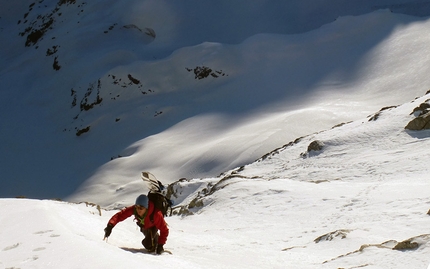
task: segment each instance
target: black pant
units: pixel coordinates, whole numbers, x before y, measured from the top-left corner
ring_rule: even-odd
[[[142,244],[148,251],[152,252],[155,251],[156,248],[158,243],[158,236],[159,238],[158,231],[158,230],[155,226],[148,229],[143,229],[143,227],[141,227],[140,231],[144,234],[145,238],[142,240]]]

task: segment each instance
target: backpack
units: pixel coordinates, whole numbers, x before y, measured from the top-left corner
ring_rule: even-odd
[[[168,211],[170,208],[170,214],[171,216],[173,202],[166,197],[166,189],[162,183],[156,179],[154,175],[148,172],[142,172],[142,180],[148,184],[149,190],[147,197],[149,201],[151,201],[154,205],[154,209],[150,216],[150,221],[154,223],[154,217],[155,209],[160,210],[163,216],[167,216]]]

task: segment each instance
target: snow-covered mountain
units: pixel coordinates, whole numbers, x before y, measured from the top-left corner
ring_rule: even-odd
[[[22,0],[1,3],[0,24],[1,51],[0,58],[0,80],[2,85],[1,112],[1,170],[0,197],[66,198],[72,194],[74,200],[88,199],[91,190],[100,191],[100,184],[107,191],[119,189],[132,193],[140,171],[149,170],[165,181],[172,182],[180,178],[209,177],[251,162],[270,151],[297,137],[329,128],[336,124],[360,118],[384,106],[406,102],[426,91],[428,87],[428,23],[426,17],[409,16],[430,14],[428,2],[383,0],[375,1],[253,1],[253,6],[244,1],[186,1],[79,1],[53,0],[33,1]]]
[[[175,204],[173,216],[167,217],[170,233],[166,248],[173,253],[154,256],[143,252],[140,243],[142,236],[131,219],[117,224],[107,243],[102,240],[104,226],[117,209],[107,210],[89,203],[75,204],[48,200],[0,199],[0,265],[4,268],[127,268],[134,267],[167,268],[415,268],[427,268],[429,262],[430,236],[428,229],[430,207],[428,189],[430,130],[413,131],[405,129],[407,125],[430,108],[430,93],[422,97],[399,106],[387,107],[365,118],[336,126],[331,129],[299,138],[247,165],[234,169],[214,178],[180,180],[169,186]],[[97,200],[107,199],[101,191]],[[115,204],[114,208],[122,208],[122,204]]]
[[[128,268],[132,267],[175,268],[427,268],[430,260],[428,161],[429,130],[412,131],[404,128],[429,106],[430,2],[410,0],[350,0],[228,1],[127,0],[123,1],[44,0],[36,1],[20,0],[0,3],[0,80],[2,87],[0,130],[0,175],[0,264],[0,268]],[[102,241],[103,230],[109,218],[122,207],[132,203],[138,194],[147,191],[139,177],[141,171],[150,171],[169,186],[175,205],[175,215],[167,218],[171,232],[166,246],[174,255],[151,256],[141,252],[141,235],[131,220],[124,221],[115,228],[107,243]],[[58,197],[68,202],[34,199]],[[16,195],[32,199],[14,199]]]

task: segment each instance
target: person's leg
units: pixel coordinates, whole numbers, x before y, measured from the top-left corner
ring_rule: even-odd
[[[157,246],[158,239],[158,235],[156,227],[153,227],[149,229],[141,229],[141,231],[144,235],[146,237],[142,240],[142,244],[145,248],[146,249],[151,252],[155,251],[155,250]]]

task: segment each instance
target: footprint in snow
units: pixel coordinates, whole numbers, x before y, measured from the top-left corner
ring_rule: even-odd
[[[53,230],[43,230],[45,231],[40,231],[33,233],[36,234],[43,234],[51,232],[53,232]]]
[[[16,244],[9,246],[3,249],[2,251],[6,251],[17,248],[20,244],[21,243],[16,243]]]

